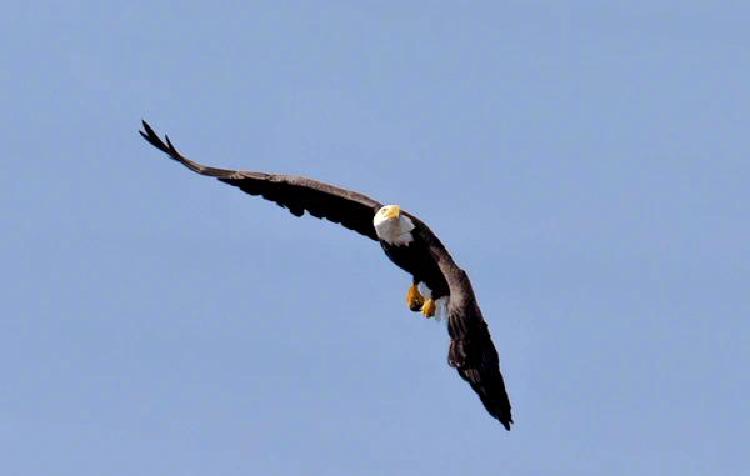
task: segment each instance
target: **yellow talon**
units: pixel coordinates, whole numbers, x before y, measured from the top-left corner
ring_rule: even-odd
[[[427,318],[429,318],[435,315],[436,309],[436,305],[434,300],[432,299],[429,299],[425,300],[423,305],[421,309],[423,315]]]
[[[419,291],[417,285],[413,284],[409,289],[406,296],[406,301],[408,306],[411,311],[419,311],[423,306],[424,302],[424,298]]]

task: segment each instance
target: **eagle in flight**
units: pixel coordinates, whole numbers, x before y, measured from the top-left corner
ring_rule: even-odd
[[[296,216],[302,216],[306,212],[313,216],[334,222],[378,242],[390,260],[412,276],[412,282],[406,294],[407,307],[412,311],[421,312],[426,318],[446,316],[450,344],[447,361],[471,387],[479,397],[486,410],[508,430],[513,422],[510,403],[499,366],[499,358],[466,272],[459,267],[435,234],[419,218],[395,205],[384,205],[362,194],[305,177],[223,169],[202,165],[186,158],[173,145],[167,135],[163,141],[146,122],[142,120],[143,130],[138,132],[149,143],[195,173],[215,178],[227,184],[234,186],[251,195],[258,195],[277,204]]]

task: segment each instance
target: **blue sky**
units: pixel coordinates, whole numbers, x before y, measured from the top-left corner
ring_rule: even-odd
[[[0,21],[0,151],[0,243],[2,316],[0,320],[0,440],[3,475],[463,474],[668,475],[739,474],[747,465],[750,252],[748,137],[750,102],[749,8],[745,2],[219,2],[67,2],[7,5]],[[430,224],[470,275],[499,350],[517,424],[509,434],[484,413],[478,399],[445,363],[448,339],[444,327],[407,312],[402,299],[410,279],[390,264],[377,246],[352,233],[312,218],[298,219],[265,202],[179,168],[148,147],[135,132],[144,117],[195,160],[221,166],[307,175],[350,187],[414,212]]]

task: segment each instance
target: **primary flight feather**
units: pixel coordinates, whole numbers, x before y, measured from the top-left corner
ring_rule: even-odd
[[[202,165],[186,158],[173,145],[166,135],[163,141],[144,120],[143,130],[138,132],[144,139],[171,158],[198,174],[212,177],[238,188],[251,195],[258,195],[287,209],[295,216],[301,216],[305,213],[334,222],[380,243],[386,255],[398,266],[413,276],[412,283],[407,292],[406,298],[409,309],[429,318],[442,313],[447,314],[447,325],[450,338],[448,362],[471,387],[479,397],[486,410],[508,430],[513,422],[510,403],[499,366],[499,358],[482,315],[466,272],[459,268],[435,234],[417,217],[403,210],[397,205],[384,205],[362,194],[304,177],[222,169]]]

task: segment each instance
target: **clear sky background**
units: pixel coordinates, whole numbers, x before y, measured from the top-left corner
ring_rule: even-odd
[[[377,475],[448,474],[676,475],[739,474],[748,468],[749,407],[750,151],[750,8],[746,2],[577,1],[445,2],[151,2],[10,2],[0,18],[0,260],[0,281],[0,474],[14,475]],[[400,204],[429,222],[470,275],[499,350],[517,424],[509,434],[487,415],[471,389],[445,363],[448,340],[444,327],[408,312],[403,301],[409,277],[389,263],[376,244],[329,223],[294,217],[273,205],[206,178],[192,175],[148,146],[135,133],[144,117],[195,160],[221,166],[307,175],[362,191],[381,201]]]

